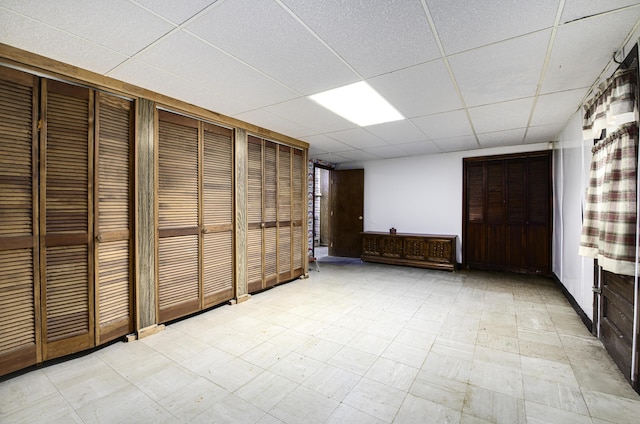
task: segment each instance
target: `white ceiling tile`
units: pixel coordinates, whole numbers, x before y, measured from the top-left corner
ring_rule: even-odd
[[[353,161],[361,161],[376,160],[380,158],[372,154],[365,151],[359,150],[350,150],[352,151],[340,152],[339,156],[345,157]]]
[[[388,145],[384,140],[368,132],[361,128],[354,128],[352,129],[326,134],[329,136],[354,148],[361,149]]]
[[[296,138],[312,134],[312,130],[301,126],[278,115],[260,109],[246,112],[235,115],[234,117],[243,121],[277,132]]]
[[[245,62],[250,64],[279,81],[302,94],[307,95],[355,82],[361,79],[346,64],[300,24],[286,11],[273,1],[236,0],[223,2],[188,25],[187,29]]]
[[[177,74],[224,94],[258,107],[278,103],[298,97],[298,94],[282,85],[209,45],[183,31],[178,31],[139,55],[140,60],[171,73]],[[221,113],[230,114],[222,109]]]
[[[557,32],[547,72],[542,89],[542,93],[547,93],[591,86],[612,57],[613,52],[617,51],[633,26],[640,18],[640,6],[619,12],[586,19],[560,26]]]
[[[140,61],[131,60],[108,75],[111,77],[162,94],[179,99],[206,109],[218,112],[225,111],[224,113],[229,116],[249,110],[251,106],[219,93],[174,75],[150,66]]]
[[[587,89],[576,89],[539,96],[535,108],[531,124],[535,126],[560,123],[565,123],[571,115],[580,108],[581,102],[587,92]]]
[[[366,127],[366,131],[377,136],[391,144],[395,145],[426,140],[428,139],[422,131],[414,124],[409,120],[400,120]]]
[[[486,1],[481,3],[471,3],[467,0],[427,0],[427,4],[430,11],[437,31],[445,50],[448,55],[548,28],[553,26],[557,12],[559,0],[535,0]]]
[[[500,147],[521,144],[524,138],[525,132],[525,128],[511,130],[487,133],[482,134],[478,134],[478,139],[482,148],[496,147]]]
[[[469,107],[526,97],[535,95],[547,49],[551,30],[531,34],[452,56],[449,60],[467,106]]]
[[[472,108],[468,109],[470,114],[476,133],[483,133],[500,131],[526,127],[529,119],[533,102],[533,98],[523,99]]]
[[[3,0],[3,6],[23,15],[84,38],[102,46],[110,48],[118,52],[128,55],[134,54],[174,28],[171,24],[127,0],[93,1],[58,0],[54,1],[24,0]],[[91,17],[100,17],[92,20]]]
[[[90,42],[85,39],[57,29],[29,18],[8,11],[0,8],[0,20],[2,28],[0,32],[0,42],[9,45],[54,59],[72,65],[98,73],[103,74],[128,58],[126,56],[105,47]]]
[[[372,154],[380,158],[385,159],[401,157],[406,156],[406,152],[402,151],[402,150],[395,146],[381,146],[379,147],[369,148],[365,149],[365,152]]]
[[[134,0],[139,4],[162,16],[177,25],[179,25],[217,1],[215,0],[194,0],[177,2],[174,0]]]
[[[396,146],[405,152],[410,155],[423,155],[440,153],[443,151],[431,141],[423,141],[417,142],[404,144]]]
[[[352,162],[354,160],[332,153],[329,153],[325,154],[319,154],[314,156],[310,156],[311,159],[314,159],[334,164],[344,163],[348,162]]]
[[[432,142],[436,145],[444,152],[451,152],[458,151],[479,149],[480,147],[477,141],[475,136],[460,136],[462,137],[457,137],[435,140]]]
[[[530,144],[544,142],[554,141],[558,140],[558,136],[564,127],[564,124],[550,124],[552,125],[534,126],[529,127],[523,144]]]
[[[586,17],[599,14],[604,12],[618,9],[627,6],[638,5],[638,0],[610,0],[604,1],[582,0],[566,0],[561,18],[561,22],[567,22]]]
[[[303,126],[314,130],[318,133],[322,133],[342,130],[356,127],[356,125],[326,109],[315,102],[305,97],[273,105],[265,108],[268,111],[294,121]]]
[[[411,120],[431,139],[439,139],[473,134],[468,118],[464,110],[455,111],[431,115],[414,118]]]
[[[322,134],[315,135],[303,137],[301,137],[301,140],[308,142],[310,145],[315,147],[326,152],[341,152],[350,150],[354,149],[352,147],[345,144],[332,138]]]
[[[414,65],[440,57],[439,51],[432,34],[423,8],[419,1],[411,0],[383,1],[361,1],[325,0],[321,2],[311,2],[307,0],[281,0],[302,20],[365,78]]]
[[[406,117],[412,117],[458,109],[462,106],[454,87],[449,74],[442,60],[438,60],[404,69],[374,78],[368,81],[379,93]]]

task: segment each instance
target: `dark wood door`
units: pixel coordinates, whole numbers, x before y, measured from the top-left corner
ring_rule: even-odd
[[[535,152],[523,154],[464,159],[463,263],[471,268],[549,275],[551,270],[551,152]]]
[[[335,170],[331,171],[330,195],[331,199],[330,226],[330,236],[329,255],[343,257],[359,257],[361,253],[361,233],[363,229],[364,199],[364,170],[359,168],[354,170]]]
[[[631,380],[631,372],[634,312],[634,277],[616,274],[606,271],[601,271],[601,293],[599,305],[599,336],[607,350],[627,380]],[[637,373],[635,377],[636,384],[635,389],[640,389],[637,383]],[[640,335],[640,330],[636,335],[636,340]]]

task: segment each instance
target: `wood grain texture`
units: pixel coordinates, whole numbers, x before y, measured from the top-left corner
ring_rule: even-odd
[[[244,296],[248,293],[247,250],[247,238],[248,234],[247,223],[247,181],[248,141],[246,129],[236,129],[235,134],[235,215],[236,219],[235,238],[235,266],[236,298]]]
[[[156,220],[155,199],[155,134],[154,123],[155,103],[146,99],[137,99],[135,155],[136,193],[135,211],[136,243],[135,267],[136,277],[136,304],[137,314],[136,331],[157,324],[156,307],[156,278],[155,247],[156,241],[155,224]]]

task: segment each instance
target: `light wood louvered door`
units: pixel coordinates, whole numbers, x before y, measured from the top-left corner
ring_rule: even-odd
[[[264,162],[263,166],[264,172],[263,202],[264,204],[263,221],[262,225],[264,229],[263,238],[264,260],[264,288],[275,286],[278,282],[278,173],[278,145],[272,142],[263,140]]]
[[[37,207],[38,186],[37,177],[37,133],[38,81],[37,77],[2,67],[0,71],[0,194],[0,280],[0,376],[36,363],[41,360],[40,351],[39,267]]]
[[[247,221],[248,225],[247,236],[247,285],[249,294],[264,289],[264,276],[263,215],[264,211],[263,190],[264,175],[263,166],[263,153],[262,140],[252,136],[248,136],[247,199]]]
[[[278,146],[278,241],[278,282],[290,279],[292,275],[292,224],[291,217],[292,207],[292,196],[291,183],[292,179],[291,170],[291,148],[286,146]]]
[[[41,133],[40,164],[40,249],[43,356],[45,360],[86,349],[94,345],[94,314],[92,216],[92,193],[90,189],[92,180],[93,131],[93,92],[89,89],[50,80],[42,80],[42,100],[41,113],[44,118]]]
[[[233,134],[231,130],[198,120],[159,110],[158,209],[158,276],[158,303],[160,322],[165,322],[229,300],[234,297],[234,239]]]
[[[304,270],[303,257],[303,202],[306,197],[303,191],[305,176],[304,152],[291,147],[278,144],[252,136],[248,136],[248,176],[247,199],[248,232],[247,243],[248,291],[252,293],[292,279],[303,274]]]
[[[203,308],[209,307],[230,299],[234,296],[234,281],[233,206],[234,198],[233,175],[233,134],[231,130],[206,123],[201,123],[202,127],[203,152],[202,181],[202,230]]]
[[[306,248],[303,243],[304,238],[303,225],[304,213],[303,202],[306,198],[306,194],[303,189],[306,185],[306,174],[304,154],[303,150],[293,149],[292,178],[292,246],[293,250],[292,255],[292,265],[293,273],[292,278],[298,277],[304,273],[304,266],[303,259]]]
[[[96,239],[95,247],[96,309],[96,344],[102,344],[133,331],[132,302],[132,203],[132,147],[133,102],[128,100],[97,92],[96,97],[96,120],[95,129],[96,137],[95,160],[97,164],[94,185],[97,188],[94,219]]]
[[[165,322],[198,311],[200,307],[201,292],[199,280],[199,260],[198,171],[198,150],[199,126],[195,120],[159,110],[158,129],[158,261],[158,305],[160,322]]]

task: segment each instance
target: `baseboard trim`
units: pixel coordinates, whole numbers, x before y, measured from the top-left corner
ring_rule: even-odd
[[[552,280],[556,283],[563,293],[586,327],[592,334],[593,330],[593,322],[586,314],[579,305],[573,296],[566,288],[559,279],[555,273],[552,273]]]

